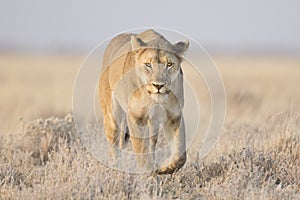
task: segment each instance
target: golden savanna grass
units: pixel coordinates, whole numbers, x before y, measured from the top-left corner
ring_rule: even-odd
[[[300,133],[299,129],[300,97],[299,87],[300,83],[300,57],[274,56],[212,56],[223,77],[227,95],[227,115],[222,134],[214,150],[204,160],[197,160],[190,156],[184,167],[172,175],[155,177],[145,174],[129,174],[110,169],[97,161],[82,145],[75,131],[71,109],[73,84],[78,69],[84,57],[65,55],[61,56],[1,55],[0,61],[0,199],[139,199],[258,199],[300,199]]]

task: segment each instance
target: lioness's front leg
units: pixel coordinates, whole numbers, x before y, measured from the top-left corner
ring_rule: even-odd
[[[186,154],[185,133],[185,129],[184,120],[182,116],[179,116],[175,118],[169,118],[165,124],[164,129],[165,135],[170,143],[171,147],[171,157],[165,161],[163,165],[157,172],[159,174],[169,174],[174,172],[174,171],[179,169],[185,164],[186,160]]]
[[[149,147],[153,146],[153,142],[149,140],[153,139],[155,140],[156,139],[150,136],[149,135],[149,129],[147,125],[146,119],[138,118],[129,115],[127,118],[129,131],[130,135],[130,139],[132,144],[133,149],[136,154],[137,161],[140,168],[144,170],[148,170],[152,171],[154,168],[154,166],[153,153]]]

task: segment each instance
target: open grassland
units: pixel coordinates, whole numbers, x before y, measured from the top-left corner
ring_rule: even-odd
[[[189,156],[187,164],[175,174],[157,177],[144,174],[128,174],[110,169],[93,158],[81,144],[74,129],[72,115],[66,114],[71,112],[72,90],[76,72],[84,57],[80,56],[33,56],[1,55],[0,61],[0,199],[143,199],[243,199],[300,199],[300,94],[299,90],[300,80],[300,58],[296,57],[226,56],[228,57],[217,56],[213,57],[223,77],[227,95],[227,116],[223,131],[217,145],[205,160],[196,160]]]

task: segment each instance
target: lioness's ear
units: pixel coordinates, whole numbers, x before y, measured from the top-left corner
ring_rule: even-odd
[[[174,49],[177,54],[182,55],[189,47],[189,42],[188,40],[183,42],[179,42],[175,44],[174,45]]]
[[[134,35],[132,35],[131,38],[131,45],[133,50],[138,50],[140,48],[145,46],[145,44],[142,40],[138,38]]]

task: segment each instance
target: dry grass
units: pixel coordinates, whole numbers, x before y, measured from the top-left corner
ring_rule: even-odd
[[[145,174],[128,174],[107,168],[94,159],[81,144],[74,129],[72,116],[64,114],[70,111],[71,105],[72,82],[82,57],[46,57],[42,58],[12,57],[2,56],[0,60],[0,81],[1,93],[0,106],[1,110],[0,119],[0,199],[142,199],[168,199],[172,198],[189,199],[300,199],[300,136],[299,127],[300,95],[297,89],[300,82],[300,60],[296,58],[235,57],[217,57],[216,62],[219,66],[224,79],[228,100],[228,113],[222,136],[213,152],[205,160],[191,160],[180,170],[172,175],[155,177]],[[62,118],[46,117],[51,115],[62,116]],[[21,115],[25,118],[19,121],[15,120]],[[45,119],[33,119],[41,116]],[[22,105],[18,109],[16,105]]]

